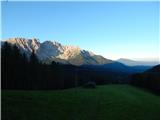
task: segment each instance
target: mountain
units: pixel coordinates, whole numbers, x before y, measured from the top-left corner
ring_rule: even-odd
[[[15,45],[19,48],[21,52],[27,54],[25,55],[30,56],[33,51],[37,56],[39,60],[45,63],[50,63],[53,61],[54,61],[66,64],[79,65],[100,65],[110,63],[114,61],[104,58],[103,56],[97,55],[89,51],[85,50],[82,49],[76,46],[73,46],[63,45],[55,41],[46,41],[42,43],[39,42],[39,40],[34,38],[35,39],[17,38],[10,38],[6,40],[1,42],[2,47],[5,41],[11,44],[11,45]]]
[[[131,66],[154,66],[159,64],[159,61],[136,61],[128,59],[122,58],[121,58],[116,61],[126,65]]]
[[[65,64],[52,64],[51,67],[47,67],[50,66],[49,64],[40,64],[45,67],[37,67],[35,71],[33,72],[29,72],[32,71],[32,63],[31,65],[29,61],[27,64],[27,68],[28,72],[20,72],[24,70],[17,69],[19,68],[14,67],[16,76],[19,76],[19,72],[20,73],[21,73],[25,75],[30,73],[29,77],[30,75],[31,77],[34,72],[39,76],[36,77],[37,81],[42,77],[49,80],[50,82],[50,80],[54,70],[57,75],[58,75],[55,79],[59,78],[59,79],[63,80],[65,78],[66,82],[68,80],[73,84],[69,84],[73,86],[76,84],[73,82],[77,77],[76,78],[77,74],[79,76],[80,84],[84,83],[87,81],[92,80],[96,81],[97,84],[116,83],[128,83],[129,80],[128,77],[130,74],[142,72],[149,68],[144,68],[144,66],[133,66],[135,67],[125,65],[121,63],[115,61],[109,60],[99,55],[97,55],[89,51],[83,50],[78,47],[74,46],[65,46],[57,42],[50,41],[46,41],[42,43],[40,43],[38,39],[13,38],[1,42],[2,48],[5,41],[6,42],[12,45],[16,45],[20,50],[21,53],[24,53],[29,57],[32,53],[33,52],[37,55],[38,59],[44,63],[50,63],[53,61],[59,62]],[[19,60],[17,59],[19,58],[15,59],[14,51],[13,50],[13,54],[11,52],[11,56],[8,56],[9,60],[7,64],[10,64],[11,60],[13,62],[10,69],[7,65],[7,68],[9,70],[12,72],[7,74],[9,76],[13,73],[12,70],[12,65],[15,66],[20,66],[19,63],[23,63],[24,62],[15,62]],[[15,77],[15,80],[19,79],[20,81],[22,80],[18,78],[20,77]],[[54,67],[52,65],[56,65],[58,67]],[[24,66],[26,66],[26,62],[25,62]],[[6,68],[6,67],[3,67],[3,69]],[[21,70],[18,72],[19,71],[16,70]],[[7,58],[7,53],[6,56]],[[22,60],[24,59],[19,59]],[[78,66],[73,66],[76,65]],[[63,77],[60,76],[62,75]],[[28,79],[27,77],[26,80]]]

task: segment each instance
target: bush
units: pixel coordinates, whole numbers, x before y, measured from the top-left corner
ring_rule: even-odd
[[[86,85],[85,83],[83,87],[86,88],[96,88],[96,83],[92,81],[87,82]]]

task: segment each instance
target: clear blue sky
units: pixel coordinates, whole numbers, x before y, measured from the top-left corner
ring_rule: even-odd
[[[121,57],[126,58],[146,58],[144,59],[153,58],[158,58],[160,50],[159,31],[159,14],[160,5],[156,2],[2,2],[2,39],[10,38],[12,37],[39,38],[41,42],[48,40],[55,40],[63,44],[75,45],[87,50],[93,51],[94,53],[102,55],[107,58],[116,59]]]

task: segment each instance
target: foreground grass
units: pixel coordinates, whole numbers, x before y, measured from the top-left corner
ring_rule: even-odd
[[[77,88],[64,90],[54,91],[2,91],[2,120],[160,120],[160,97],[143,91],[133,87],[126,85],[108,85],[104,86],[99,86],[95,89],[89,89]]]

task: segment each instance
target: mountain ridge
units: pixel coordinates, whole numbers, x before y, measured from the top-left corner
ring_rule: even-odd
[[[119,62],[128,66],[154,66],[160,64],[158,61],[138,61],[124,58],[121,58],[117,60]]]
[[[45,63],[50,63],[53,61],[59,62],[64,64],[81,65],[87,64],[94,65],[101,65],[113,62],[112,60],[107,59],[100,55],[97,55],[90,51],[84,50],[76,46],[66,45],[62,45],[61,43],[54,41],[50,41],[48,40],[41,43],[40,41],[39,43],[39,39],[33,38],[34,39],[18,38],[10,38],[0,42],[2,46],[5,41],[13,45],[15,45],[20,49],[22,53],[24,53],[28,56],[30,56],[33,51],[37,56],[39,60]]]
[[[20,38],[9,38],[0,42],[2,46],[4,42],[7,42],[18,47],[22,53],[24,53],[29,57],[33,51],[34,51],[38,58],[38,59],[44,63],[50,64],[53,61],[58,62],[62,64],[70,64],[79,66],[82,65],[105,65],[109,63],[113,63],[118,62],[128,66],[134,67],[133,66],[137,67],[152,66],[159,64],[158,60],[157,62],[154,62],[138,61],[122,58],[121,58],[115,61],[108,59],[100,55],[97,55],[90,51],[85,50],[80,48],[81,47],[70,45],[63,45],[60,43],[54,40],[54,41],[47,40],[43,42],[39,42],[39,39],[33,38],[34,39]]]

